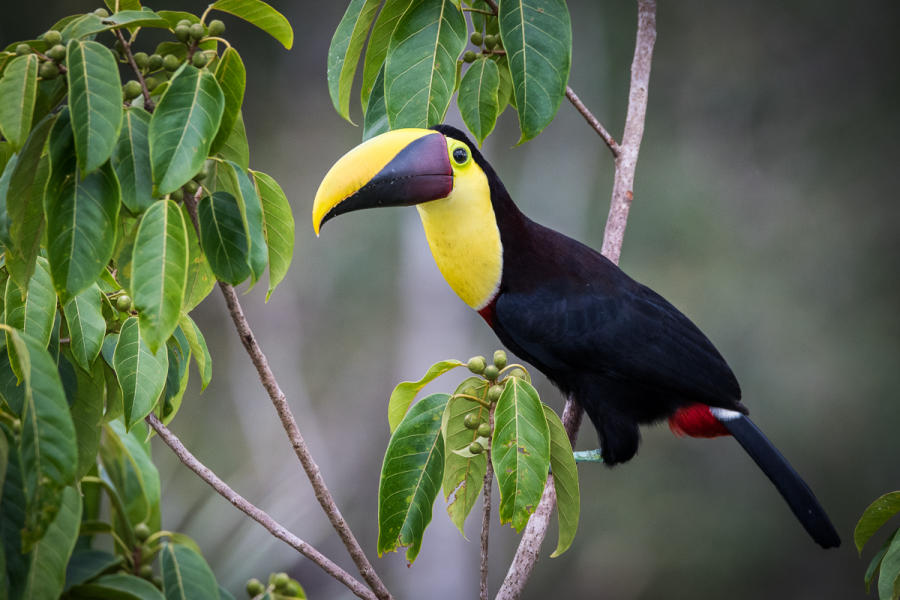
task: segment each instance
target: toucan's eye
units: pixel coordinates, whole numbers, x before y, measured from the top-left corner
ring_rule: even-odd
[[[468,160],[469,156],[467,150],[461,147],[457,147],[459,148],[454,149],[452,154],[454,161],[458,164],[462,165]]]

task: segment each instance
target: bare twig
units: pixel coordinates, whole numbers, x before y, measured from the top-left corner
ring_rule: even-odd
[[[483,507],[482,522],[481,541],[480,596],[480,600],[488,600],[488,551],[489,533],[491,509],[491,498],[493,475],[493,471],[490,452],[488,448],[487,454],[487,466],[484,478],[483,497]]]
[[[286,543],[311,560],[332,577],[345,585],[358,597],[368,600],[375,600],[376,596],[371,591],[308,543],[294,535],[265,512],[248,501],[231,488],[212,471],[196,458],[182,443],[153,413],[145,419],[148,423],[183,463],[233,505],[267,529],[272,535]]]
[[[609,148],[612,153],[614,158],[619,158],[620,150],[618,143],[593,114],[583,103],[570,86],[566,86],[566,96],[573,105],[589,124],[601,137]]]
[[[615,175],[609,216],[606,225],[602,253],[613,262],[618,264],[630,207],[633,196],[633,186],[637,159],[644,128],[653,48],[656,38],[656,0],[638,0],[638,22],[635,51],[632,65],[628,107],[622,142],[618,147],[615,163]],[[556,498],[552,478],[548,478],[544,493],[538,507],[530,518],[506,577],[495,600],[513,600],[519,598],[533,569],[548,526]],[[562,420],[573,447],[584,411],[570,398],[566,401]]]
[[[154,112],[155,104],[150,95],[150,92],[147,86],[141,70],[137,65],[131,51],[130,44],[125,39],[120,29],[115,29],[115,34],[122,45],[127,59],[135,73],[139,81],[144,99],[144,108],[149,112]]]
[[[322,476],[319,468],[312,456],[299,429],[285,396],[268,364],[267,358],[256,341],[239,301],[233,286],[223,282],[218,283],[239,336],[277,413],[292,446],[312,486],[317,500],[347,549],[362,576],[380,600],[392,599],[391,595],[375,571],[338,508]],[[185,204],[193,223],[197,226],[196,199],[186,195]]]

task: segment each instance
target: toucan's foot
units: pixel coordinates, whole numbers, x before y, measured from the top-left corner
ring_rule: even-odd
[[[601,452],[599,448],[595,450],[577,451],[573,452],[576,463],[588,462],[589,463],[604,463]]]

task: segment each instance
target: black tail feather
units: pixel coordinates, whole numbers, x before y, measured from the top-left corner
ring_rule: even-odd
[[[808,486],[780,452],[771,443],[757,426],[747,416],[741,415],[734,418],[721,420],[723,424],[769,478],[789,505],[792,511],[815,542],[824,548],[836,547],[840,545],[840,538],[829,518],[813,493]]]

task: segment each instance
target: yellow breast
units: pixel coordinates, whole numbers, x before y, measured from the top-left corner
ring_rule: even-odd
[[[450,286],[465,303],[477,310],[483,308],[494,296],[499,286],[502,272],[503,254],[499,231],[490,198],[490,190],[486,176],[471,160],[470,164],[454,172],[454,185],[452,193],[446,198],[417,205],[431,251],[439,269]]]

